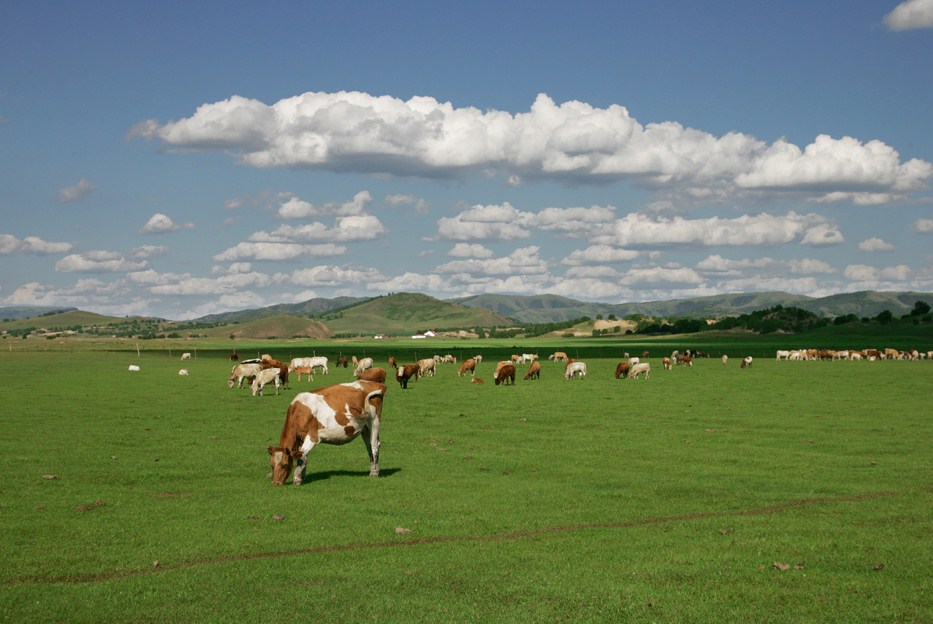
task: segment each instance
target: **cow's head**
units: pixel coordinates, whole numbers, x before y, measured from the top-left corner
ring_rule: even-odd
[[[286,479],[292,470],[293,462],[299,453],[286,448],[268,446],[268,450],[270,455],[270,464],[272,468],[272,485],[284,485]]]

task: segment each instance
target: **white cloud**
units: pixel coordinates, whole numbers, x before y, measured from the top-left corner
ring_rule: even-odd
[[[269,104],[237,96],[200,106],[191,117],[162,124],[152,119],[137,125],[130,134],[157,140],[167,147],[201,150],[224,150],[238,155],[243,163],[258,167],[291,167],[429,177],[457,176],[492,171],[503,175],[511,185],[527,179],[551,178],[587,184],[630,179],[653,185],[673,185],[704,195],[739,191],[808,193],[815,199],[831,193],[872,193],[876,202],[887,192],[893,198],[922,188],[933,176],[933,163],[915,159],[902,164],[896,151],[878,140],[863,143],[849,136],[837,140],[823,134],[802,149],[782,139],[770,145],[749,135],[732,132],[720,137],[673,122],[641,124],[620,104],[601,109],[576,100],[558,104],[545,94],[538,95],[528,112],[513,114],[501,111],[458,108],[421,95],[407,100],[358,92],[309,92]]]
[[[454,257],[475,258],[489,258],[494,255],[492,251],[480,244],[457,243],[448,253],[447,255]]]
[[[914,222],[913,227],[914,231],[921,233],[933,233],[933,219],[927,219],[921,218]]]
[[[709,246],[724,245],[770,245],[787,244],[819,224],[828,227],[823,217],[814,214],[804,215],[791,212],[781,217],[764,213],[756,215],[745,215],[731,219],[716,217],[696,219],[653,217],[636,213],[631,213],[607,227],[597,230],[591,237],[592,242],[621,246],[693,245]]]
[[[72,254],[64,257],[55,264],[55,270],[61,272],[76,272],[97,273],[138,271],[147,267],[148,263],[144,260],[136,262],[126,259],[121,253],[98,250],[79,254]]]
[[[520,212],[507,203],[500,205],[476,205],[451,218],[444,217],[438,220],[438,234],[440,238],[448,240],[500,240],[504,241],[530,237],[531,231],[519,224],[531,218],[531,214]]]
[[[416,214],[423,215],[428,213],[430,209],[430,205],[426,200],[405,194],[390,195],[385,197],[385,201],[390,205],[395,206],[411,206],[413,210]]]
[[[889,29],[895,31],[924,28],[933,28],[933,0],[906,0],[894,8],[890,13],[885,16],[884,20]]]
[[[844,276],[850,280],[855,282],[870,283],[877,285],[883,282],[903,282],[909,278],[911,271],[907,265],[901,265],[879,268],[872,266],[861,264],[853,264],[846,267],[844,271]]]
[[[862,251],[872,252],[885,251],[891,251],[895,249],[895,246],[877,237],[872,237],[859,243],[858,249]]]
[[[256,242],[298,242],[325,241],[348,242],[374,240],[385,235],[389,232],[375,215],[364,215],[337,217],[335,228],[329,228],[322,223],[318,222],[297,226],[282,225],[271,232],[257,232],[250,236],[250,240]]]
[[[540,259],[539,254],[540,248],[535,246],[516,249],[508,257],[479,259],[475,258],[453,261],[437,266],[434,271],[441,273],[463,273],[473,275],[512,275],[541,274],[547,272],[547,263]]]
[[[361,215],[365,213],[367,207],[372,201],[372,195],[367,191],[360,191],[350,201],[339,203],[327,203],[319,207],[293,196],[286,199],[279,207],[277,211],[278,216],[283,219],[300,219],[321,216],[338,216]]]
[[[789,268],[791,273],[809,275],[833,273],[837,271],[829,264],[821,260],[808,258],[797,260],[791,260],[787,262]]]
[[[7,234],[0,234],[0,255],[6,255],[18,252],[25,254],[34,254],[41,255],[65,253],[71,250],[73,247],[70,243],[56,242],[49,242],[35,236],[28,236],[21,240],[14,236]]]
[[[609,245],[600,244],[602,245],[592,245],[584,249],[575,250],[562,260],[560,264],[575,266],[586,264],[601,263],[605,262],[610,263],[615,263],[633,260],[639,256],[641,252],[616,247]]]
[[[159,284],[151,287],[149,292],[162,295],[214,295],[235,293],[253,288],[262,288],[272,284],[272,279],[268,275],[256,272],[221,276],[216,278],[204,278],[187,275],[179,276],[170,283]]]
[[[163,256],[168,252],[168,247],[164,246],[148,245],[144,245],[132,249],[131,252],[134,258],[141,259],[146,259],[154,257]]]
[[[346,266],[342,267],[323,265],[297,270],[291,273],[289,281],[294,284],[309,287],[334,287],[351,286],[355,288],[366,287],[371,283],[385,279],[381,272],[373,268],[350,267]]]
[[[96,188],[95,185],[86,179],[82,178],[76,184],[61,188],[58,193],[58,200],[62,203],[71,203],[78,202],[84,199]]]
[[[308,244],[273,242],[240,242],[235,246],[213,256],[214,260],[231,262],[245,260],[270,261],[279,261],[290,260],[305,257],[317,257],[343,255],[348,251],[346,247],[332,244],[322,244],[316,245]]]
[[[702,284],[706,281],[695,270],[684,267],[667,267],[655,266],[653,267],[640,267],[631,269],[622,276],[620,284],[628,286],[641,283],[651,284],[668,283],[698,285]]]
[[[195,226],[191,223],[187,223],[183,225],[174,223],[167,215],[160,213],[155,213],[142,228],[138,232],[145,234],[157,234],[173,232],[183,229],[190,229]]]
[[[844,238],[840,231],[835,226],[828,224],[819,224],[807,230],[801,242],[803,244],[818,246],[835,245],[844,242]]]

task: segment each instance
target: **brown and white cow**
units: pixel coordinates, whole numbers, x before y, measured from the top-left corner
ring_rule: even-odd
[[[317,444],[344,444],[362,435],[370,461],[370,476],[378,476],[379,434],[381,416],[386,386],[374,381],[358,381],[330,386],[298,394],[289,406],[277,447],[268,446],[272,471],[272,485],[283,485],[295,462],[292,480],[295,485],[300,485],[304,479],[308,454]]]
[[[618,363],[615,373],[615,378],[619,379],[620,378],[625,379],[629,370],[631,366],[630,362],[626,360]]]
[[[514,386],[516,373],[514,365],[509,363],[497,368],[494,378],[495,385],[506,385],[509,383]]]
[[[358,380],[374,381],[385,384],[386,378],[386,369],[379,367],[373,367],[367,369],[360,373],[357,377]]]
[[[409,379],[413,377],[416,382],[418,380],[420,368],[418,364],[400,364],[396,370],[396,377],[402,389],[407,389]]]

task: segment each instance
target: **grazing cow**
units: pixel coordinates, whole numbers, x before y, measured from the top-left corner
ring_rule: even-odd
[[[394,369],[397,368],[397,365],[395,356],[390,355],[388,358],[388,362],[390,366]]]
[[[230,361],[238,361],[239,359],[238,353],[234,352],[229,356]]]
[[[883,352],[883,359],[892,359],[897,360],[901,359],[901,354],[898,350],[891,348],[885,348]]]
[[[419,367],[419,376],[423,377],[429,374],[430,372],[430,376],[435,376],[436,372],[436,361],[432,358],[425,358],[418,361],[417,363]]]
[[[576,361],[567,365],[564,375],[566,380],[574,379],[578,374],[580,379],[585,379],[587,372],[586,362]]]
[[[494,377],[495,385],[508,385],[510,381],[514,387],[516,370],[514,364],[509,363],[496,370]]]
[[[616,369],[615,374],[615,378],[625,378],[629,369],[632,367],[629,361],[623,361],[618,363]]]
[[[469,372],[472,378],[475,374],[475,367],[476,363],[474,359],[471,358],[464,361],[459,368],[458,372],[458,376],[461,376],[468,372]]]
[[[740,366],[740,368],[744,368],[751,367],[753,362],[753,360],[752,356],[747,356],[745,357],[744,357]]]
[[[639,363],[641,358],[637,357],[630,357],[629,359],[629,363],[633,366]]]
[[[672,364],[670,358],[666,357],[663,357],[662,361],[662,365],[663,369],[668,370],[672,370]]]
[[[228,387],[232,389],[235,383],[238,388],[242,388],[242,383],[244,379],[248,379],[248,384],[263,369],[260,363],[242,363],[233,367],[231,375],[228,379]]]
[[[417,364],[402,364],[397,367],[396,374],[397,379],[403,389],[407,389],[408,382],[413,376],[416,382],[419,376],[420,366]]]
[[[530,366],[524,377],[524,380],[535,379],[540,379],[541,367],[539,361],[533,361]]]
[[[680,365],[692,366],[693,361],[693,357],[689,355],[681,355],[677,360],[677,364]]]
[[[183,368],[179,370],[178,374],[182,376],[187,376],[190,374],[189,373],[188,369],[184,368]]]
[[[280,379],[279,374],[279,368],[271,367],[262,370],[256,375],[252,383],[252,397],[258,395],[262,396],[264,386],[273,382],[276,389],[276,395],[279,394]]]
[[[316,356],[314,357],[307,357],[293,358],[288,366],[289,370],[293,370],[298,367],[307,367],[312,369],[321,368],[324,375],[328,374],[328,357]]]
[[[650,352],[646,350],[644,350],[641,357],[646,359],[649,358],[650,354]]]
[[[480,354],[478,354],[473,357],[474,361],[475,359],[476,364],[480,364],[482,362],[483,356]]]
[[[181,358],[182,361],[189,360],[191,359],[191,353],[189,352],[184,352],[186,353],[182,353]]]
[[[294,485],[301,485],[304,479],[308,454],[318,443],[335,444],[344,444],[362,435],[370,461],[370,476],[375,477],[379,474],[378,458],[380,445],[379,434],[382,409],[386,386],[375,381],[358,381],[336,385],[298,394],[288,408],[278,447],[268,447],[272,469],[272,485],[283,485],[294,463],[296,464],[292,478]]]
[[[726,355],[724,354],[721,359],[723,364],[726,365],[728,364],[728,355]]]
[[[336,367],[340,368],[338,367],[348,368],[348,360],[347,356],[339,356],[336,362]]]
[[[788,350],[777,350],[776,353],[776,360],[789,360],[790,358],[790,351]]]
[[[386,369],[379,367],[372,367],[363,371],[357,378],[358,380],[374,381],[385,384],[386,378]]]
[[[627,379],[637,379],[638,375],[643,374],[645,380],[648,380],[650,377],[650,363],[645,362],[637,364],[631,367],[627,375]]]
[[[500,361],[496,366],[494,377],[495,379],[495,375],[499,373],[499,371],[505,366],[513,364],[509,361]]]
[[[568,358],[567,354],[564,352],[554,352],[547,358],[550,360],[556,362],[566,362]]]
[[[136,372],[140,371],[140,367],[137,365],[132,365],[132,364],[128,366],[128,371]]]
[[[302,374],[306,374],[308,378],[308,381],[313,381],[313,377],[312,370],[310,367],[299,366],[289,370],[296,373],[299,381],[300,382]]]
[[[279,381],[287,390],[289,385],[289,370],[287,366],[279,360],[273,359],[263,360],[260,364],[263,370],[270,369],[275,369],[279,371]]]
[[[357,378],[364,371],[370,368],[372,368],[374,363],[372,357],[365,357],[360,360],[359,359],[353,374]]]

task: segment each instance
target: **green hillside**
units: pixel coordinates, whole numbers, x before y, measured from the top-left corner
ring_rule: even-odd
[[[359,333],[366,335],[385,334],[399,335],[412,334],[428,330],[467,329],[479,326],[485,328],[510,325],[511,321],[506,317],[482,308],[475,308],[440,300],[418,293],[397,293],[374,298],[358,305],[322,315],[321,319],[335,335]]]
[[[47,329],[65,329],[79,327],[105,327],[143,321],[143,317],[115,317],[79,310],[71,310],[66,312],[34,317],[9,320],[0,322],[0,330],[12,331],[32,327]]]
[[[330,337],[331,332],[325,324],[318,320],[284,314],[280,314],[236,323],[231,323],[198,331],[208,337],[227,337],[232,336],[238,339],[285,339],[298,337],[322,339]]]

